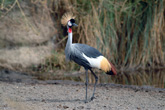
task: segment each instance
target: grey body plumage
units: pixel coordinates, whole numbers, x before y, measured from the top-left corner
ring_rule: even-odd
[[[82,66],[86,69],[91,69],[92,67],[91,68],[89,61],[88,63],[87,59],[85,59],[83,55],[84,53],[87,57],[92,58],[97,58],[97,57],[102,55],[99,51],[92,47],[85,44],[73,43],[75,44],[70,45],[69,49],[66,45],[65,53],[67,61],[68,60],[73,61]],[[69,43],[69,38],[68,41]]]

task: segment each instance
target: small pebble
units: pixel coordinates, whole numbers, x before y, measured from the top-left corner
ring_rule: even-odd
[[[64,109],[70,108],[67,106],[63,106]]]

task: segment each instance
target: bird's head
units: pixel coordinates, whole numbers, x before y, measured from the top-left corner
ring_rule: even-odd
[[[79,25],[75,24],[75,19],[70,19],[67,24],[67,27],[77,26]]]
[[[73,16],[73,14],[69,12],[67,13],[66,13],[62,16],[61,23],[63,26],[66,26],[70,28],[73,26],[77,26],[79,25],[75,24],[75,16]]]

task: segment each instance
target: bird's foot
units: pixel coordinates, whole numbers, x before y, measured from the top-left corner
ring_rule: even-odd
[[[95,97],[93,95],[88,101],[87,99],[83,102],[87,103],[93,101],[94,98],[95,100]]]
[[[87,103],[90,101],[88,100],[83,101],[86,103]]]
[[[91,101],[96,98],[93,96],[91,97]]]

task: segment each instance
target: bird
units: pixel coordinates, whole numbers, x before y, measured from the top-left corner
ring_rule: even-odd
[[[93,72],[92,68],[97,68],[103,70],[106,74],[111,75],[117,75],[116,69],[114,65],[109,61],[108,62],[107,58],[102,55],[97,49],[85,44],[76,43],[72,43],[72,37],[73,39],[72,32],[72,27],[74,26],[78,26],[75,22],[75,16],[73,16],[73,13],[69,12],[68,12],[64,14],[61,19],[61,23],[62,25],[67,27],[68,35],[68,37],[65,49],[65,56],[67,61],[73,61],[81,66],[83,66],[85,70],[86,77],[86,81],[85,84],[86,88],[85,103],[86,103],[93,100],[95,98],[94,96],[97,83],[98,79],[97,75]],[[90,70],[92,74],[95,78],[95,80],[93,92],[92,96],[88,101],[87,97],[88,79],[88,70]]]

